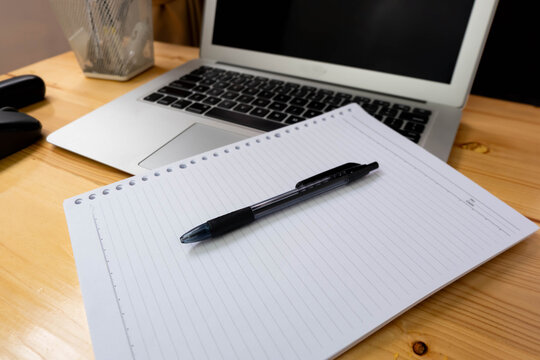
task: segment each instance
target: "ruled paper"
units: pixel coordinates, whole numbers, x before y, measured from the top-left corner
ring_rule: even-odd
[[[536,231],[534,224],[441,161],[365,113],[359,106],[349,105],[330,113],[223,148],[66,200],[65,209],[97,358],[110,358],[113,350],[115,358],[156,359],[313,359],[334,357],[418,302]],[[357,182],[262,219],[249,226],[215,240],[188,245],[179,243],[179,236],[204,221],[292,189],[298,181],[346,162],[368,163],[378,161],[381,168]],[[121,349],[110,350],[110,344],[116,340]]]

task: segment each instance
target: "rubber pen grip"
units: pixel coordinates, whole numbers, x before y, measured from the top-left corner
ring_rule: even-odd
[[[212,237],[216,237],[227,233],[252,222],[255,220],[253,211],[250,207],[246,207],[224,215],[218,217],[211,220],[207,221]]]

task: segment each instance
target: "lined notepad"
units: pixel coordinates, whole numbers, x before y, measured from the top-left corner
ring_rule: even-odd
[[[350,105],[318,117],[206,153],[66,200],[64,204],[96,357],[100,359],[318,359],[334,357],[418,302],[528,236],[538,227],[452,168],[365,113],[358,105]],[[181,244],[178,236],[204,221],[292,189],[298,181],[347,162],[369,163],[377,160],[381,167],[361,180],[268,217],[218,239],[190,245]]]

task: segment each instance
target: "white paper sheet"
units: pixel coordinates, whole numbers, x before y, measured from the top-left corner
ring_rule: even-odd
[[[334,357],[418,302],[533,233],[537,226],[429,153],[369,116],[358,105],[349,105],[325,115],[204,154],[67,200],[64,204],[92,336],[96,358],[177,359],[215,359],[248,358],[257,359],[313,359]],[[347,162],[369,163],[376,160],[381,167],[359,181],[270,216],[216,240],[187,245],[179,243],[179,236],[204,221],[290,190],[298,181]]]

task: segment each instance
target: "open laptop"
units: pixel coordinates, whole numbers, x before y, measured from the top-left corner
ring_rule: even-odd
[[[53,144],[130,173],[135,174],[267,131],[308,118],[355,101],[372,115],[445,161],[449,154],[496,7],[496,0],[420,0],[410,1],[376,0],[349,1],[295,0],[274,2],[206,0],[200,58],[178,67],[50,134],[47,139]]]

